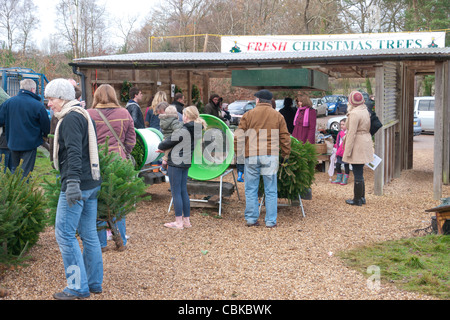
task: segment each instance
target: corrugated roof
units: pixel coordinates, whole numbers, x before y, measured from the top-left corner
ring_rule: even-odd
[[[288,60],[305,59],[305,60],[342,58],[361,57],[382,57],[386,58],[407,57],[409,56],[414,57],[431,58],[450,59],[450,46],[443,48],[425,48],[403,49],[385,49],[365,50],[343,51],[317,51],[295,52],[275,52],[253,53],[227,53],[209,52],[205,53],[201,52],[197,53],[181,52],[153,52],[129,54],[111,55],[75,59],[74,64],[82,63],[107,62],[165,62],[169,63],[184,62],[224,62],[228,61],[232,62]]]

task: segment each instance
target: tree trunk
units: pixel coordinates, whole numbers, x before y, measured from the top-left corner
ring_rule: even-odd
[[[116,225],[113,221],[109,220],[107,220],[107,223],[111,231],[113,239],[116,245],[116,249],[119,251],[124,251],[126,248],[127,247],[123,245],[123,241],[119,231]]]

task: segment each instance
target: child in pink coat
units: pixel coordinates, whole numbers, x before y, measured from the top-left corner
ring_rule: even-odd
[[[344,185],[348,184],[349,170],[349,164],[342,161],[342,159],[344,152],[344,140],[346,132],[346,120],[345,118],[340,121],[340,127],[341,129],[338,134],[336,138],[336,142],[334,146],[336,150],[336,162],[335,167],[337,174],[337,179],[330,183]],[[341,165],[344,164],[345,175],[342,172]]]

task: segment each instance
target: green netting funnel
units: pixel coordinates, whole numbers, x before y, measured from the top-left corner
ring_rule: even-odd
[[[162,158],[164,154],[162,153],[157,153],[156,151],[160,142],[163,141],[163,134],[158,130],[154,128],[146,128],[144,129],[135,129],[136,135],[136,144],[131,154],[132,154],[136,162],[136,170],[140,170],[145,165],[158,160]]]
[[[191,166],[188,173],[188,176],[193,179],[202,181],[214,179],[224,173],[231,163],[234,157],[234,135],[227,125],[221,120],[213,115],[201,114],[200,117],[205,120],[207,127],[203,134],[203,139],[198,141],[195,147]]]

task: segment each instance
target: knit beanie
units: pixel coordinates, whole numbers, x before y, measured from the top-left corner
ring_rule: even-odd
[[[348,97],[348,103],[356,107],[357,106],[364,104],[365,102],[363,95],[358,91],[352,91]]]
[[[55,98],[63,100],[70,101],[75,99],[75,89],[73,85],[66,79],[60,78],[53,80],[49,82],[45,88],[45,92],[44,94],[46,98]]]

